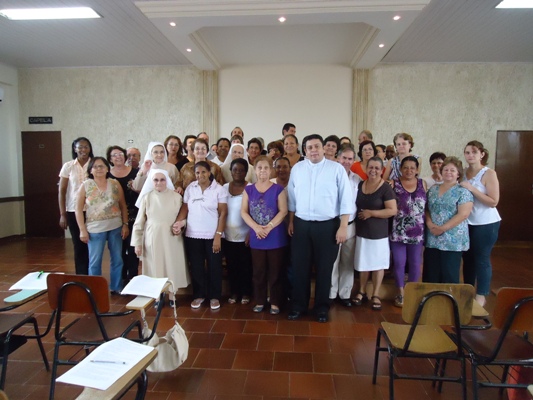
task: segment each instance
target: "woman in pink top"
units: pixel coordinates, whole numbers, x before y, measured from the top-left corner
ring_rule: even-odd
[[[210,306],[212,310],[220,309],[220,304],[222,277],[222,264],[221,241],[223,233],[225,229],[227,213],[227,191],[215,180],[211,170],[211,165],[206,161],[201,161],[196,163],[194,168],[196,180],[190,183],[185,191],[183,204],[173,226],[173,232],[180,235],[186,226],[185,239],[185,248],[190,265],[190,269],[193,286],[193,295],[194,299],[191,304],[192,309],[199,308],[206,298],[210,298]]]

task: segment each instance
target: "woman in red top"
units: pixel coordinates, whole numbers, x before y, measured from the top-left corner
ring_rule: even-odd
[[[365,140],[359,144],[359,150],[357,154],[361,161],[356,162],[351,166],[351,171],[358,175],[362,180],[367,180],[368,176],[366,172],[367,168],[368,161],[377,154],[377,150],[373,142],[369,140]]]

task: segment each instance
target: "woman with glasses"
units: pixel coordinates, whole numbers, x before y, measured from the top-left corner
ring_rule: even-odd
[[[89,275],[102,275],[102,260],[104,248],[107,241],[111,257],[110,268],[110,288],[112,294],[118,294],[122,288],[122,270],[123,266],[122,255],[122,241],[129,235],[128,220],[128,213],[123,191],[120,185],[116,180],[109,177],[110,165],[104,157],[95,157],[88,163],[88,179],[80,186],[76,204],[76,219],[80,229],[80,240],[88,244],[89,254]],[[83,213],[84,207],[86,211],[85,218]]]
[[[68,225],[74,247],[74,257],[76,274],[88,275],[89,256],[87,244],[80,240],[80,232],[75,213],[76,209],[76,199],[78,191],[82,183],[87,177],[87,168],[93,156],[91,142],[85,137],[76,138],[72,143],[72,160],[64,164],[59,174],[59,193],[58,198],[60,214],[59,226],[66,231]]]
[[[133,277],[138,275],[139,260],[135,253],[134,247],[130,246],[132,228],[139,209],[135,205],[139,194],[132,189],[132,183],[138,172],[138,168],[134,168],[130,166],[126,165],[127,153],[125,149],[117,145],[108,147],[106,154],[107,160],[111,166],[110,173],[110,177],[118,181],[123,191],[128,211],[128,226],[130,233],[123,241],[122,250],[123,268],[122,273],[122,277],[125,286]]]

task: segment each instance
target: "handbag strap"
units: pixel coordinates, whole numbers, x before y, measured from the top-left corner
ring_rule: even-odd
[[[175,291],[173,282],[170,280],[167,281],[170,283],[170,287],[169,292],[173,294],[174,296],[173,308],[174,318],[176,322],[177,320],[177,316],[176,305]]]

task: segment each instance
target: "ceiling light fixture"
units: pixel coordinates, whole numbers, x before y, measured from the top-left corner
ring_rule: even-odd
[[[394,19],[392,20],[397,21],[401,19],[401,16],[397,15],[392,18]]]
[[[385,46],[382,42],[380,45],[379,43],[379,47],[382,48]]]
[[[281,24],[282,23],[286,21],[286,18],[285,17],[282,17],[278,18],[278,20]]]
[[[170,22],[169,25],[173,27],[177,26],[176,25],[176,23],[174,22]]]
[[[103,18],[92,9],[88,7],[70,7],[68,8],[55,8],[25,9],[4,9],[0,10],[0,15],[11,20],[43,20],[66,19],[78,19]]]
[[[498,8],[516,8],[520,9],[533,8],[533,0],[503,0],[495,7]]]
[[[191,48],[187,48],[186,51],[188,52],[192,52],[192,49]]]

